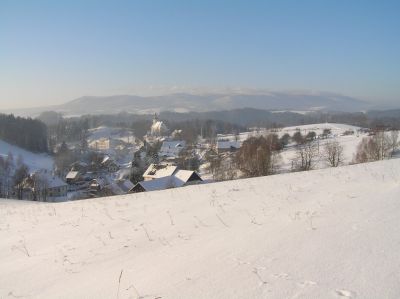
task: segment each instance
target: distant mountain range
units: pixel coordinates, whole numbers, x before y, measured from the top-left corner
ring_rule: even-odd
[[[139,114],[151,113],[164,111],[181,112],[199,112],[251,108],[267,110],[283,111],[330,111],[353,112],[370,109],[370,104],[364,101],[347,96],[331,93],[309,93],[270,92],[261,94],[223,93],[196,94],[182,93],[146,97],[130,95],[101,96],[85,96],[66,103],[61,105],[37,108],[8,111],[21,115],[29,115],[34,116],[46,110],[50,110],[62,113],[67,116],[89,114],[114,114],[122,112],[127,112]]]

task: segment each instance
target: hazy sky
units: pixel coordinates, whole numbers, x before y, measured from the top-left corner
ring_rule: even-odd
[[[186,0],[98,1],[81,0],[33,1],[0,0],[0,109],[55,104],[65,102],[84,95],[102,95],[144,93],[152,89],[161,90],[173,87],[246,87],[276,90],[315,90],[336,92],[368,100],[396,103],[400,102],[400,1],[366,0],[302,0],[250,1]]]

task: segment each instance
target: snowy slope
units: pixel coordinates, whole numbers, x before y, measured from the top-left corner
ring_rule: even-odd
[[[229,140],[233,141],[236,137],[243,142],[248,138],[253,136],[255,137],[263,135],[265,136],[272,133],[276,134],[280,137],[287,133],[291,136],[299,130],[304,137],[310,132],[313,131],[318,135],[322,134],[324,129],[331,129],[331,134],[328,139],[322,139],[319,141],[320,149],[320,157],[316,159],[316,164],[314,169],[328,168],[329,166],[323,157],[323,146],[328,141],[337,141],[343,146],[343,166],[351,163],[356,152],[358,144],[368,134],[359,132],[360,127],[345,124],[329,123],[318,123],[320,124],[300,125],[301,126],[285,127],[274,131],[268,130],[264,130],[248,132],[244,132],[237,136],[231,134],[227,135],[218,134],[218,138],[224,140]],[[291,170],[292,162],[296,155],[296,149],[295,144],[291,144],[282,151],[280,153],[281,158],[280,169],[281,172],[286,172]],[[343,133],[347,131],[353,131],[355,135],[350,135],[344,136]]]
[[[0,298],[234,298],[399,298],[400,294],[400,159],[380,162],[313,171],[187,187],[156,192],[55,204],[0,200]]]
[[[361,141],[363,137],[367,136],[367,134],[358,132],[361,128],[345,124],[327,123],[319,123],[321,124],[301,125],[303,126],[285,127],[277,133],[280,137],[287,133],[291,136],[297,131],[299,130],[304,137],[310,132],[313,131],[318,135],[322,134],[324,129],[331,129],[331,134],[328,139],[322,139],[318,142],[319,146],[320,154],[316,161],[315,169],[327,168],[329,166],[324,157],[324,149],[323,148],[326,142],[333,141],[338,141],[343,148],[343,159],[342,164],[346,165],[352,162],[354,156],[357,150],[357,146]],[[291,170],[292,161],[296,156],[296,149],[293,145],[288,147],[281,152],[282,162],[282,170]],[[344,136],[343,133],[347,131],[353,131],[355,135],[350,135]]]
[[[30,152],[17,146],[15,146],[1,140],[0,141],[0,157],[6,158],[10,152],[12,153],[15,161],[20,154],[23,158],[24,163],[28,166],[30,171],[32,172],[37,170],[42,169],[52,170],[54,162],[51,156],[44,154],[38,154]]]

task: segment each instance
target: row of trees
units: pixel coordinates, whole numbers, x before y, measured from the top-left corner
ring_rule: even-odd
[[[336,167],[343,163],[343,148],[340,143],[334,140],[325,140],[324,144],[320,147],[318,141],[315,141],[315,135],[310,138],[305,138],[312,136],[301,136],[300,132],[296,132],[292,137],[286,134],[279,138],[274,134],[258,137],[251,137],[244,141],[239,151],[233,154],[226,153],[219,155],[213,152],[208,153],[206,158],[209,163],[210,170],[216,180],[225,180],[234,179],[238,177],[253,177],[270,175],[278,172],[280,168],[282,160],[279,152],[292,141],[296,143],[295,157],[292,160],[292,171],[305,171],[313,169],[318,161],[322,159],[331,167]]]
[[[292,171],[307,171],[313,169],[319,161],[323,161],[331,167],[337,167],[343,164],[344,160],[344,150],[342,145],[337,141],[333,139],[327,139],[322,142],[315,140],[315,135],[309,133],[303,137],[300,132],[296,132],[293,136],[284,135],[280,138],[273,134],[265,137],[251,137],[244,141],[239,151],[234,154],[227,154],[219,155],[215,153],[208,154],[207,159],[210,165],[210,170],[213,174],[215,180],[225,180],[234,179],[239,176],[248,177],[252,177],[270,175],[276,173],[280,167],[281,159],[279,154],[281,149],[288,144],[290,140],[296,143],[295,148],[295,155],[292,161]],[[388,132],[380,131],[372,136],[364,137],[359,144],[355,153],[353,163],[360,163],[386,159],[392,157],[400,145],[398,131],[392,131]],[[331,131],[325,130],[323,136],[327,137]]]
[[[392,157],[396,151],[399,145],[399,135],[398,131],[393,131],[387,132],[383,131],[379,131],[371,137],[364,137],[358,146],[354,161],[356,163],[361,163],[382,160]]]

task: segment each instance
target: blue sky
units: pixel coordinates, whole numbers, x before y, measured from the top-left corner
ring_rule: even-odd
[[[180,91],[189,88],[249,87],[276,90],[307,90],[335,92],[371,101],[397,104],[400,100],[400,1],[335,0],[227,1],[190,0],[96,1],[83,0],[55,1],[0,1],[0,108],[36,106],[61,103],[84,95],[141,94],[167,91],[177,86]]]

